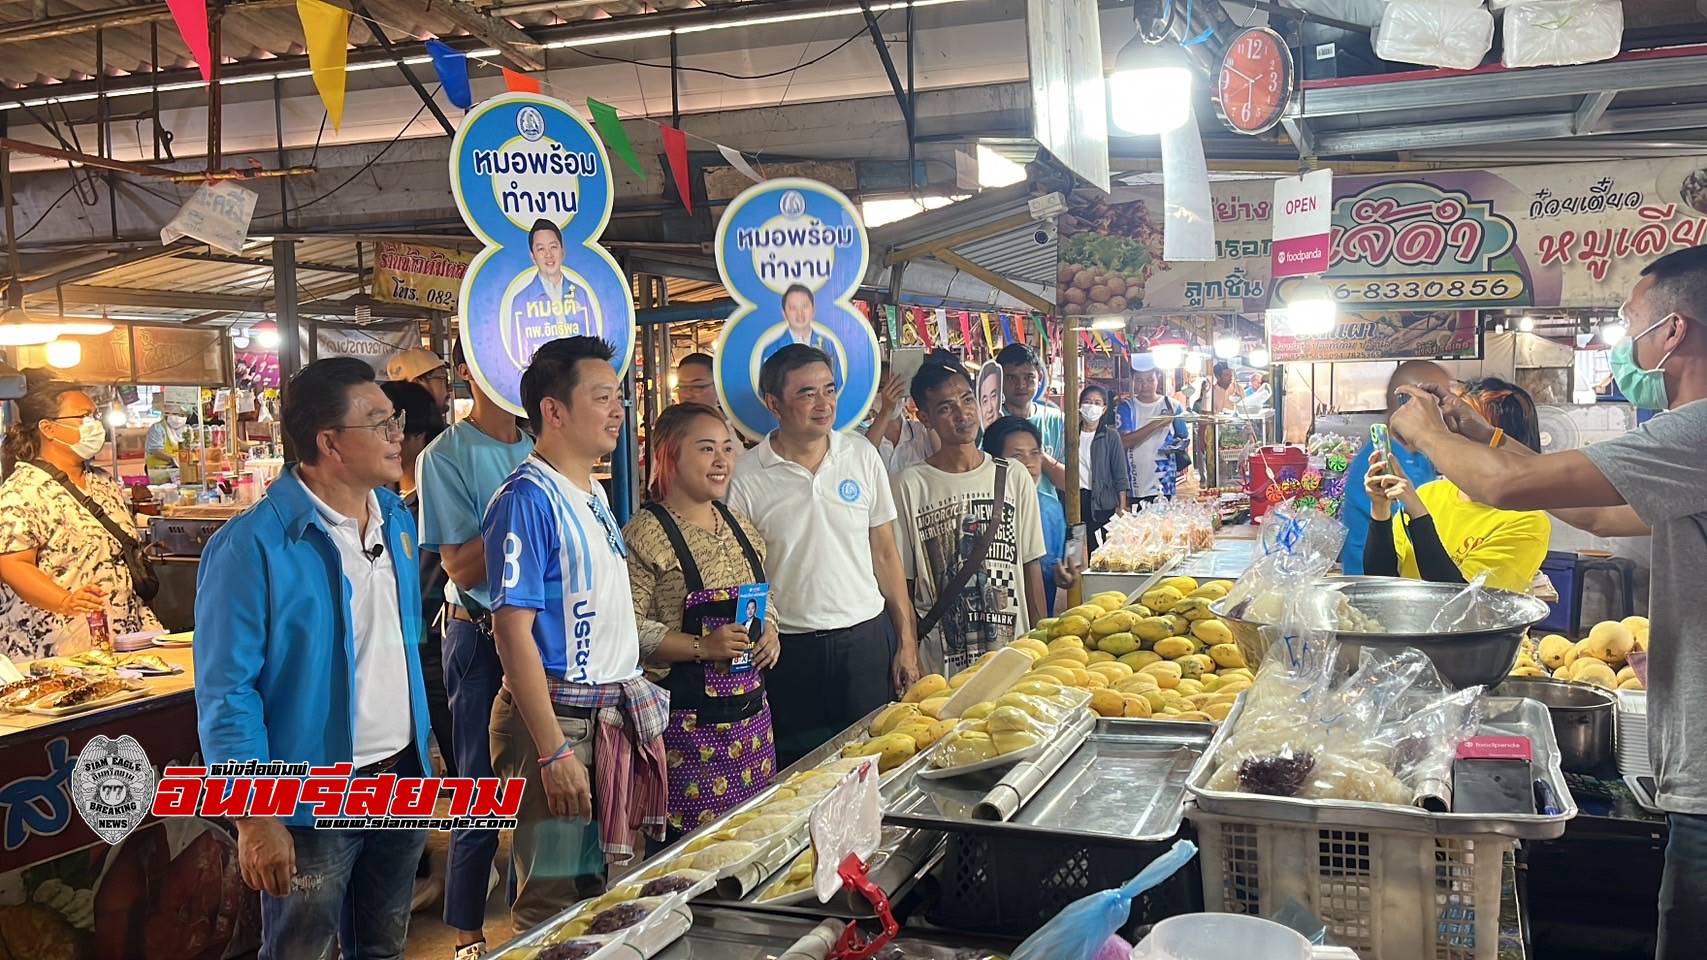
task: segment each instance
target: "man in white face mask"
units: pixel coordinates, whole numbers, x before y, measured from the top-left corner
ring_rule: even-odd
[[[1620,390],[1635,406],[1661,412],[1632,432],[1579,450],[1538,456],[1489,427],[1461,401],[1440,389],[1399,388],[1411,397],[1390,419],[1391,430],[1430,458],[1437,468],[1475,500],[1503,509],[1546,510],[1566,522],[1603,537],[1653,535],[1648,629],[1634,628],[1644,647],[1651,632],[1647,673],[1658,803],[1669,815],[1670,828],[1659,906],[1658,960],[1696,958],[1707,939],[1707,756],[1699,748],[1707,739],[1707,696],[1695,681],[1707,672],[1707,623],[1694,608],[1707,580],[1707,399],[1707,245],[1662,256],[1647,267],[1620,311],[1631,335],[1613,349],[1612,366]]]

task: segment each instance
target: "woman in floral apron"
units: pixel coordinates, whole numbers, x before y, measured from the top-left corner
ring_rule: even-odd
[[[669,770],[669,823],[671,840],[712,820],[764,789],[775,775],[775,747],[763,675],[776,661],[781,646],[774,626],[737,617],[737,596],[742,585],[764,582],[763,540],[751,521],[722,505],[739,447],[718,411],[701,404],[678,404],[665,409],[651,433],[652,465],[651,498],[624,529],[643,660],[649,677],[670,691],[671,716],[664,736]]]

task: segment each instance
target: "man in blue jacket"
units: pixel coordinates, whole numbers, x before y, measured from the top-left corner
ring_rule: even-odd
[[[206,762],[272,761],[324,765],[349,762],[360,776],[420,777],[428,768],[429,721],[417,646],[422,627],[414,521],[386,485],[400,479],[402,424],[366,362],[332,357],[308,365],[286,385],[281,421],[297,460],[271,486],[262,501],[229,522],[209,541],[199,569],[194,656],[200,744]],[[402,956],[414,875],[427,836],[421,830],[316,830],[309,807],[287,818],[251,817],[237,819],[240,867],[246,884],[262,892],[262,960],[332,956],[347,892],[355,919],[355,956],[367,960]]]

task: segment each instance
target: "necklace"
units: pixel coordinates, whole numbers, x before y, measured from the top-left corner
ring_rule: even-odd
[[[716,539],[721,539],[724,533],[724,524],[720,512],[712,507],[712,524],[709,529],[666,504],[666,509],[681,523],[686,523],[707,531]]]

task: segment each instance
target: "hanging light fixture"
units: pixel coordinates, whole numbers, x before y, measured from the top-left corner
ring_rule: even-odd
[[[279,347],[281,340],[280,335],[275,327],[265,327],[254,331],[255,340],[263,350],[275,350]]]
[[[1126,327],[1126,321],[1123,316],[1115,315],[1111,316],[1105,315],[1093,319],[1090,326],[1093,331],[1123,331]]]
[[[46,359],[48,364],[53,367],[62,369],[74,367],[80,363],[82,358],[82,350],[80,345],[76,340],[58,339],[46,345]]]
[[[1332,332],[1337,318],[1337,304],[1331,288],[1318,277],[1311,277],[1294,286],[1288,296],[1284,310],[1287,327],[1294,336],[1321,336]]]
[[[1259,368],[1267,368],[1271,359],[1269,350],[1260,346],[1252,349],[1245,355],[1245,361],[1248,366]]]
[[[128,415],[124,405],[116,396],[111,402],[105,416],[105,421],[108,427],[115,429],[123,428],[128,422]]]
[[[1229,360],[1239,356],[1242,344],[1238,337],[1230,335],[1224,335],[1216,338],[1213,343],[1214,354],[1218,359]]]
[[[1526,315],[1520,318],[1518,325],[1518,330],[1526,333],[1533,332],[1535,325],[1534,316]]]
[[[1190,117],[1194,66],[1183,48],[1170,40],[1169,33],[1173,25],[1174,10],[1170,0],[1134,0],[1135,35],[1118,53],[1113,71],[1108,78],[1108,92],[1112,122],[1122,131],[1135,136],[1165,133],[1183,126]]]
[[[1155,367],[1164,370],[1177,370],[1183,365],[1186,356],[1187,346],[1186,341],[1175,339],[1152,340],[1150,354]]]

